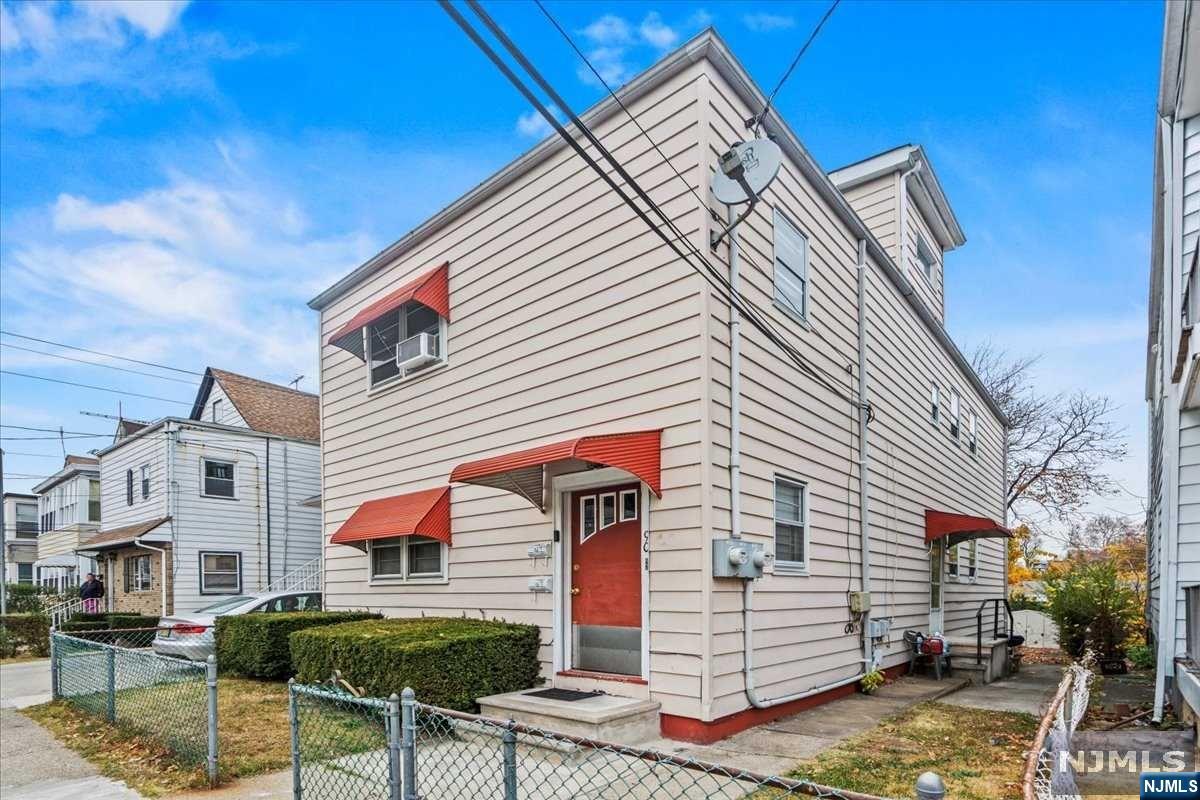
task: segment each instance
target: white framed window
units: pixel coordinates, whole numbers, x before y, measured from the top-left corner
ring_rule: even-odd
[[[959,553],[961,544],[956,544],[947,547],[946,560],[946,569],[949,576],[957,578],[960,574]]]
[[[446,577],[446,545],[436,539],[416,535],[370,541],[368,545],[372,579],[383,579],[396,582],[407,581],[440,581]]]
[[[143,464],[139,470],[140,490],[142,499],[148,499],[150,496],[150,464]]]
[[[599,496],[599,529],[604,529],[617,523],[617,497],[616,493],[604,493]]]
[[[807,568],[807,548],[808,544],[807,529],[807,485],[800,481],[776,475],[774,486],[774,558],[776,573],[798,572],[803,573]]]
[[[579,497],[579,511],[580,543],[584,542],[598,531],[597,518],[597,497],[593,495]]]
[[[951,394],[950,413],[950,431],[952,436],[957,439],[960,435],[961,431],[961,399],[958,390],[952,390]]]
[[[966,571],[967,577],[970,582],[975,582],[977,578],[977,552],[978,540],[972,539],[966,543],[967,548],[966,559]]]
[[[240,594],[242,589],[241,566],[241,554],[237,552],[203,552],[199,553],[200,567],[200,594]]]
[[[134,501],[134,475],[132,469],[127,469],[126,474],[126,499],[127,505],[131,506]]]
[[[622,490],[620,494],[619,506],[620,510],[619,520],[623,522],[636,519],[638,515],[638,494],[637,490]]]
[[[236,463],[231,461],[206,458],[201,458],[201,475],[202,481],[201,492],[202,496],[232,499],[236,499]]]
[[[775,300],[784,310],[802,321],[807,321],[807,307],[809,280],[808,263],[808,239],[776,208],[774,214],[773,241],[774,249],[774,290]]]
[[[918,236],[916,256],[921,272],[926,278],[932,282],[936,270],[937,260],[933,250],[927,243],[923,237]]]
[[[125,593],[148,591],[152,589],[152,564],[150,554],[127,557],[124,560],[124,589]]]
[[[967,418],[968,424],[967,430],[969,449],[971,453],[977,453],[977,417],[974,410],[969,410]]]
[[[940,415],[940,388],[936,383],[932,383],[930,389],[930,419],[931,423],[935,424],[939,421]]]
[[[412,300],[397,309],[389,312],[364,326],[365,348],[369,385],[373,387],[413,374],[445,361],[445,320],[434,309]],[[405,369],[400,368],[397,359],[398,348],[404,356],[416,356],[427,350],[433,359]]]
[[[222,403],[222,399],[214,399],[211,408],[211,421],[215,423],[219,422],[220,416],[220,410]]]

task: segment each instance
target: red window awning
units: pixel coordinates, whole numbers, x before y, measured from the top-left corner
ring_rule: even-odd
[[[926,527],[925,542],[930,543],[939,540],[945,539],[949,545],[976,538],[1012,538],[1012,532],[989,518],[959,514],[933,510],[925,510],[925,523]]]
[[[450,486],[440,486],[435,488],[364,502],[332,536],[330,542],[361,547],[367,540],[414,535],[425,536],[451,545],[450,510]]]
[[[449,321],[448,261],[440,266],[421,275],[365,307],[328,338],[327,343],[341,348],[361,359],[365,359],[361,330],[370,322],[410,301],[416,301],[430,308]]]
[[[573,460],[623,469],[644,481],[657,496],[661,497],[661,430],[585,436],[461,464],[455,467],[450,476],[452,482],[470,483],[502,489],[521,495],[542,511],[545,507],[543,492],[545,466],[557,462]]]

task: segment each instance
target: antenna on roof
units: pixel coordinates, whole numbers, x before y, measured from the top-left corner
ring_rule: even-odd
[[[288,382],[293,388],[299,390],[299,384],[305,377],[304,375],[300,375]]]
[[[710,181],[710,188],[715,198],[724,205],[731,206],[749,203],[746,209],[724,230],[711,236],[710,247],[714,248],[739,224],[746,218],[756,205],[762,193],[776,178],[782,163],[782,154],[779,146],[769,139],[756,139],[751,141],[734,143],[719,159],[720,170],[714,173]]]
[[[81,410],[78,412],[82,415],[113,420],[122,421],[122,420],[137,423],[148,424],[147,421],[129,418],[126,418],[120,415],[114,415],[89,411]]]

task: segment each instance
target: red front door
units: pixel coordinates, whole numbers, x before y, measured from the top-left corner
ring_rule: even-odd
[[[629,675],[641,675],[641,513],[641,491],[637,483],[574,492],[569,495],[571,522],[571,575],[572,667],[583,670]]]

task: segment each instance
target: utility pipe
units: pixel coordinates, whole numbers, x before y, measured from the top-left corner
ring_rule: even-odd
[[[740,444],[740,323],[738,279],[740,246],[733,208],[728,206],[727,213],[730,223],[729,281],[730,289],[729,316],[730,344],[730,453],[729,460],[730,482],[730,511],[731,515],[730,538],[741,539],[741,524],[740,497],[741,493]]]
[[[899,179],[900,205],[900,217],[898,251],[899,268],[903,276],[907,279],[908,273],[908,262],[906,257],[908,220],[908,193],[907,188],[908,178],[922,168],[922,162],[918,159],[912,166],[901,174]]]
[[[161,598],[161,616],[168,616],[167,603],[167,552],[165,548],[160,548],[147,544],[140,538],[135,538],[134,541],[135,546],[155,552],[159,553],[161,558],[160,582]],[[174,533],[174,522],[172,519],[172,533]]]
[[[871,590],[871,555],[869,517],[869,481],[870,453],[868,439],[868,425],[870,413],[866,336],[866,240],[861,238],[858,242],[857,266],[858,379],[859,481],[860,542],[861,552],[861,589],[869,598]],[[861,616],[864,662],[868,669],[874,665],[873,642],[868,629],[870,614],[869,610]]]

